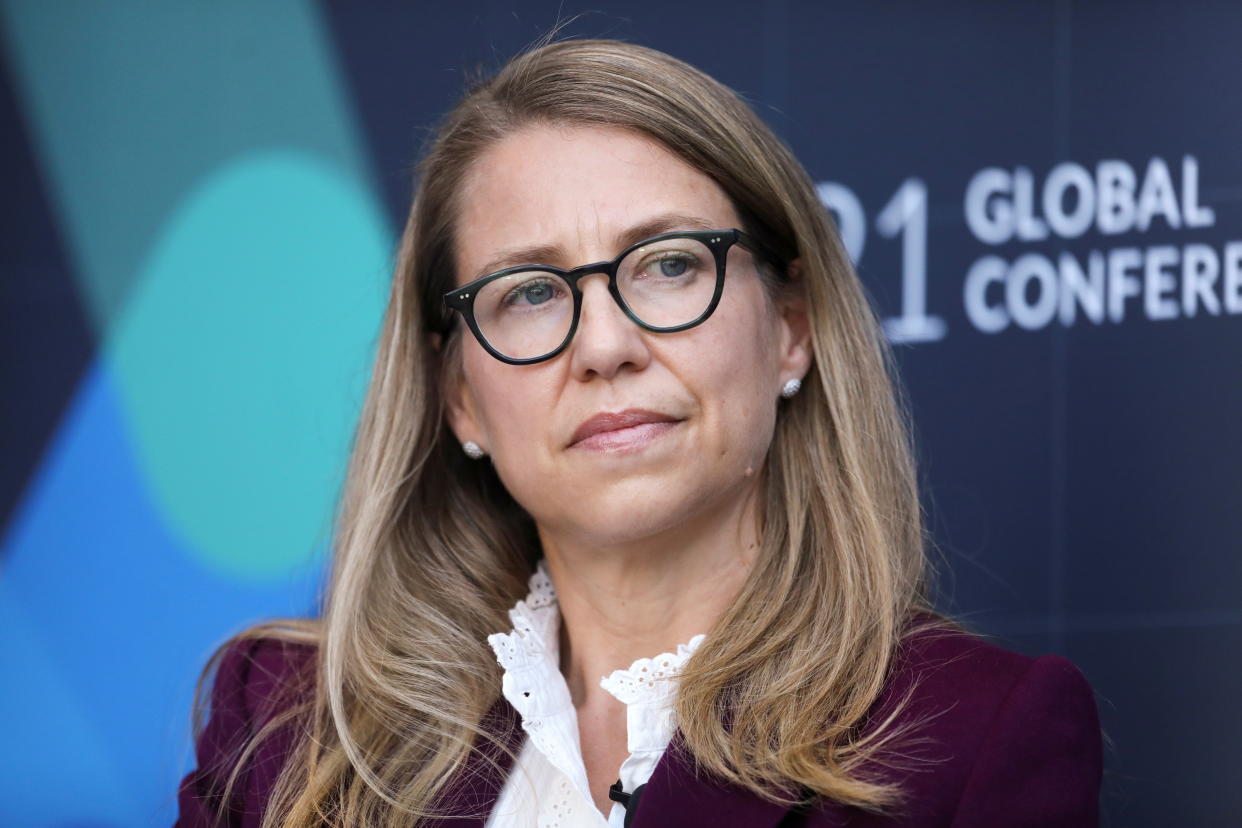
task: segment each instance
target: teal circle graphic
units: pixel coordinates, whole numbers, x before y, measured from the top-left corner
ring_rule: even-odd
[[[365,389],[389,280],[391,237],[380,209],[357,179],[326,160],[294,150],[253,153],[214,171],[170,216],[106,345],[141,468],[170,526],[209,567],[234,577],[253,580],[282,576],[313,560],[329,535],[352,433]]]

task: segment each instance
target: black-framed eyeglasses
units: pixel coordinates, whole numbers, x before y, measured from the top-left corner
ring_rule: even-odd
[[[657,235],[627,247],[615,259],[566,270],[548,265],[523,265],[502,269],[443,294],[445,305],[460,312],[479,343],[496,359],[515,365],[536,363],[555,357],[569,345],[578,327],[583,296],[578,283],[583,277],[598,273],[607,274],[609,292],[628,317],[645,330],[661,333],[686,330],[704,322],[715,310],[722,295],[729,248],[736,243],[754,253],[759,251],[756,241],[739,229],[670,232]]]

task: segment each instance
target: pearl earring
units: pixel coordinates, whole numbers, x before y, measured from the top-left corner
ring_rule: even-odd
[[[800,379],[792,378],[783,385],[781,392],[781,396],[785,398],[790,398],[797,394],[801,387],[801,383]]]
[[[472,441],[467,441],[462,444],[463,450],[468,457],[475,460],[482,458],[486,453],[478,444]]]

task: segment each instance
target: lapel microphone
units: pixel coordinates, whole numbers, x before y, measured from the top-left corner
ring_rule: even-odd
[[[621,780],[619,778],[609,789],[609,799],[620,804],[625,808],[626,812],[623,824],[627,828],[631,825],[631,821],[639,803],[639,799],[645,787],[645,784],[639,785],[631,792],[627,793],[623,789]]]

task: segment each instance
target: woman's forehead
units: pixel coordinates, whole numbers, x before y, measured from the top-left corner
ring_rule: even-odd
[[[636,230],[721,229],[736,226],[737,218],[731,203],[719,185],[653,139],[635,132],[611,127],[569,127],[543,125],[524,128],[497,143],[478,158],[467,175],[460,197],[457,239],[460,282],[512,264],[532,262],[569,266],[613,257],[623,247],[654,232],[633,239]],[[548,258],[553,255],[570,258],[565,263]]]

